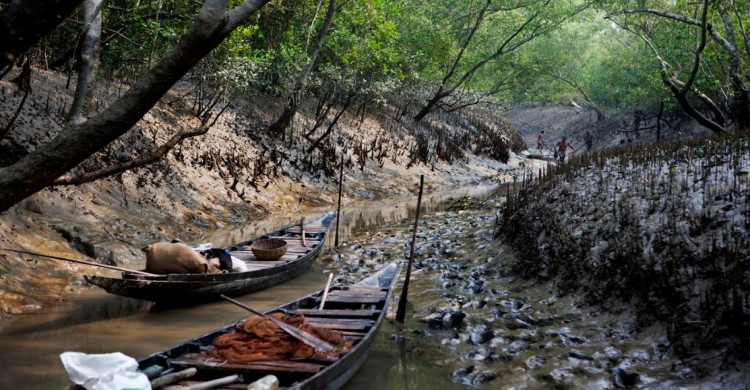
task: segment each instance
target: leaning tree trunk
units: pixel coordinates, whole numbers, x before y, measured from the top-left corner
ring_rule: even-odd
[[[329,0],[329,4],[324,22],[317,34],[316,39],[307,64],[300,72],[294,86],[292,93],[288,99],[288,103],[279,119],[269,127],[269,131],[276,136],[280,136],[282,140],[285,138],[286,130],[290,125],[293,118],[297,111],[299,100],[304,89],[307,79],[313,68],[319,53],[322,47],[324,39],[328,33],[332,24],[333,17],[337,9],[336,4],[336,0]]]
[[[289,96],[287,104],[282,114],[269,128],[270,133],[280,137],[282,141],[285,139],[286,130],[291,124],[293,118],[297,111],[298,93],[294,93]]]
[[[413,119],[417,122],[419,122],[429,113],[433,110],[434,106],[444,98],[450,94],[443,92],[443,86],[441,85],[438,90],[434,95],[432,99],[415,115]]]
[[[104,0],[85,0],[83,4],[84,18],[85,23],[83,36],[81,40],[80,53],[78,60],[78,78],[76,92],[74,98],[68,117],[70,122],[79,124],[85,122],[93,95],[96,73],[97,73],[102,20],[101,13],[101,7]]]
[[[43,37],[50,33],[64,20],[65,20],[83,0],[25,0],[21,1],[13,1],[4,9],[0,13],[0,52],[0,74],[14,63],[16,59],[34,45]]]
[[[170,52],[158,62],[132,87],[120,98],[103,111],[81,124],[68,124],[57,137],[28,154],[12,165],[0,168],[0,212],[5,211],[16,203],[50,185],[53,181],[126,132],[151,109],[162,96],[205,56],[216,47],[235,29],[243,23],[270,0],[246,0],[227,13],[228,0],[206,0],[195,22]]]
[[[720,4],[718,8],[726,31],[726,41],[728,44],[724,46],[731,59],[730,64],[730,83],[734,92],[733,101],[732,114],[738,127],[742,129],[750,127],[750,89],[745,85],[743,72],[744,68],[742,56],[739,48],[733,23],[731,17],[724,6]]]
[[[733,112],[735,121],[740,129],[745,129],[750,128],[750,90],[742,81],[741,77],[732,77],[732,84],[735,91]]]

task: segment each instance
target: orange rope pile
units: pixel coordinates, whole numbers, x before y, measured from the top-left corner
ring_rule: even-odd
[[[232,362],[248,362],[300,358],[313,359],[337,356],[351,347],[352,342],[345,340],[340,332],[328,329],[315,327],[306,321],[302,314],[296,314],[292,316],[286,316],[282,313],[275,313],[270,316],[305,331],[333,345],[335,350],[327,352],[318,351],[285,332],[270,320],[260,316],[256,316],[248,318],[239,323],[235,332],[223,334],[214,340],[214,349],[208,352],[211,356]]]

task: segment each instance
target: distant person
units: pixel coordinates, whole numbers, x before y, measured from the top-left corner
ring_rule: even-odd
[[[584,136],[584,140],[586,148],[586,151],[589,152],[592,150],[593,144],[595,138],[591,132],[586,130],[586,134]]]
[[[566,136],[563,136],[561,140],[556,144],[556,149],[558,158],[560,162],[560,164],[564,164],[565,162],[567,149],[572,147],[571,143],[568,140]]]
[[[544,139],[545,131],[543,130],[539,132],[537,139],[537,148],[541,151],[542,149],[546,148],[546,143],[545,145]]]

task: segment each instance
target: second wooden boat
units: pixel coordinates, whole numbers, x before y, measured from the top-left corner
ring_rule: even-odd
[[[270,374],[276,376],[280,383],[280,389],[338,389],[346,383],[363,363],[385,317],[396,281],[401,270],[401,264],[390,263],[371,276],[353,285],[332,287],[327,295],[324,308],[319,308],[325,291],[309,295],[266,312],[270,314],[282,312],[287,314],[298,313],[303,315],[308,323],[314,326],[338,331],[353,344],[347,351],[321,359],[292,359],[236,363],[211,357],[210,353],[216,338],[236,330],[235,325],[225,327],[150,356],[139,361],[139,369],[149,373],[155,367],[159,373],[178,372],[188,369],[195,369],[195,375],[170,385],[163,389],[179,389],[185,386],[208,386],[209,382],[229,376],[232,383],[210,387],[218,389],[246,389],[249,383]]]
[[[320,252],[329,234],[329,229],[336,213],[329,213],[319,219],[304,225],[304,241],[300,224],[294,225],[237,244],[229,248],[230,255],[243,261],[247,266],[247,271],[210,274],[174,274],[151,276],[140,275],[123,271],[121,278],[84,275],[85,281],[102,288],[112,294],[171,305],[185,305],[218,300],[220,295],[235,296],[244,295],[282,283],[303,273]],[[287,253],[276,261],[257,260],[249,248],[255,239],[278,238],[287,242]]]

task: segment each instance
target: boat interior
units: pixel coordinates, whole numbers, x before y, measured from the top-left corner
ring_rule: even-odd
[[[208,356],[204,353],[213,347],[213,340],[221,334],[234,331],[232,326],[191,341],[160,354],[155,355],[141,363],[141,369],[148,372],[150,365],[157,365],[173,372],[178,372],[193,368],[197,370],[195,376],[182,380],[163,388],[174,390],[196,385],[235,374],[240,377],[233,383],[216,387],[218,389],[247,389],[248,384],[270,374],[279,378],[281,389],[299,386],[313,376],[352,354],[358,349],[360,343],[379,322],[388,297],[388,287],[378,286],[353,285],[342,287],[331,287],[327,296],[324,309],[320,309],[321,293],[301,299],[270,312],[302,313],[313,326],[340,331],[345,338],[353,342],[352,349],[338,356],[321,359],[283,360],[238,363],[223,361]],[[349,366],[343,363],[337,370],[345,370]],[[160,375],[168,373],[164,370]]]

